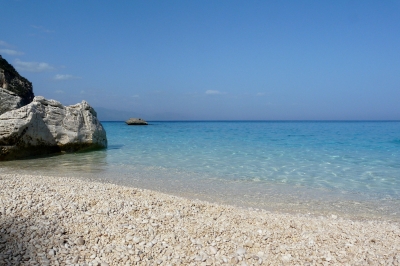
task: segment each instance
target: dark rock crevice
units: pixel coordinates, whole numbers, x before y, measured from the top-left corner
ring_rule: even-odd
[[[32,83],[25,78],[20,75],[11,64],[9,64],[0,54],[0,88],[4,90],[10,94],[10,96],[17,96],[21,98],[19,103],[20,107],[24,106],[28,104],[33,101],[34,95],[33,90]],[[0,114],[6,112],[1,110],[2,112]],[[4,99],[0,99],[0,101]],[[10,110],[5,110],[8,111]]]

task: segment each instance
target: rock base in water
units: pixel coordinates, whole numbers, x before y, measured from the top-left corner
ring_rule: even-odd
[[[97,115],[93,108],[85,101],[76,105],[64,106],[59,102],[54,100],[47,100],[40,96],[34,98],[30,104],[15,110],[4,113],[0,117],[0,161],[17,159],[30,156],[34,156],[64,152],[71,152],[103,148],[107,147],[106,132],[98,120]]]

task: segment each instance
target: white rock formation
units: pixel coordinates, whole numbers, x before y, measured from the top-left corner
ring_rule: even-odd
[[[9,160],[16,159],[28,156],[33,156],[52,153],[67,152],[72,152],[80,150],[87,150],[107,147],[107,143],[106,132],[98,120],[97,115],[93,108],[85,101],[75,105],[67,106],[63,106],[60,102],[53,100],[47,100],[43,97],[39,96],[34,98],[31,103],[18,109],[10,111],[0,115],[0,160]]]
[[[0,87],[0,114],[2,114],[11,110],[13,110],[19,108],[24,105],[23,103],[23,99],[14,93]]]

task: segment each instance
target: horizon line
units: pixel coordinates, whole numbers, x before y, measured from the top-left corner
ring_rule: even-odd
[[[400,119],[396,120],[391,119],[383,120],[372,119],[374,120],[367,119],[363,120],[364,119],[346,119],[348,120],[340,119],[318,119],[314,120],[310,119],[298,119],[300,120],[292,119],[278,119],[274,120],[274,119],[267,120],[267,119],[263,120],[259,119],[250,120],[233,120],[227,119],[207,120],[196,119],[192,120],[145,120],[148,122],[400,122]],[[125,122],[125,120],[98,120],[101,122]]]

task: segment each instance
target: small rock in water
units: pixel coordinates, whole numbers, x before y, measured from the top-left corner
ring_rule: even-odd
[[[148,123],[144,120],[140,118],[130,118],[126,121],[124,122],[128,125],[148,125]]]

